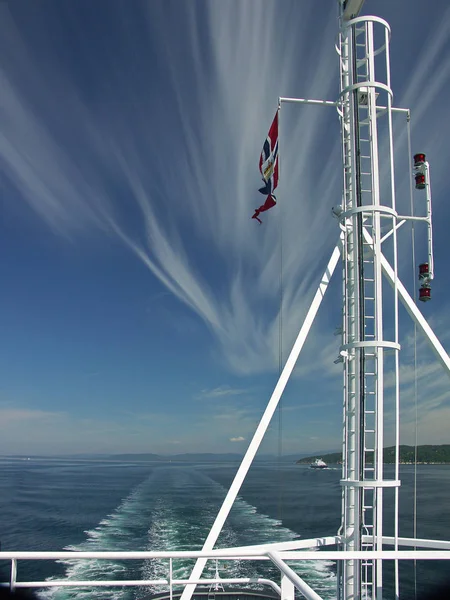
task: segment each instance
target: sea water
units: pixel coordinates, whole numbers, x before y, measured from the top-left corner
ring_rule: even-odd
[[[2,459],[0,463],[0,538],[2,550],[37,550],[120,551],[200,549],[238,466],[228,463],[121,463],[110,461],[55,459]],[[217,547],[249,545],[332,535],[339,529],[341,504],[340,469],[313,470],[304,465],[261,463],[253,465],[218,541]],[[51,579],[65,577],[76,579],[150,579],[167,577],[167,563],[158,560],[136,561],[61,561],[19,562],[18,580]],[[450,466],[420,465],[417,469],[417,537],[450,539],[450,516],[448,508],[450,493]],[[401,597],[412,598],[416,589],[418,596],[446,577],[445,564],[434,561],[420,561],[415,565],[401,565]],[[38,592],[41,597],[49,600],[113,598],[119,600],[137,600],[162,590],[155,587],[85,590],[51,589]],[[333,562],[304,562],[298,569],[300,575],[325,599],[335,598],[336,574]],[[413,534],[413,514],[414,466],[401,466],[400,535],[409,536]],[[219,564],[220,577],[268,577],[279,582],[279,574],[269,563],[229,562]],[[192,560],[174,562],[173,578],[187,577],[193,565]],[[386,494],[387,535],[392,534],[393,492]],[[383,594],[385,598],[393,597],[392,571],[387,567]],[[8,582],[10,565],[6,562],[1,565],[1,579]],[[215,566],[210,560],[209,574],[214,576]],[[388,465],[386,477],[393,477],[393,470]]]

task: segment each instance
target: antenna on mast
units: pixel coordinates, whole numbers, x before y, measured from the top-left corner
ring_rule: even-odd
[[[342,10],[342,16],[344,21],[347,21],[358,16],[362,7],[364,0],[341,0]]]

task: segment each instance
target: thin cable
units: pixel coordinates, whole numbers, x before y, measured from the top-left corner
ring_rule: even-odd
[[[279,520],[282,520],[283,513],[282,509],[283,505],[283,482],[282,459],[282,455],[283,447],[282,443],[283,423],[283,397],[281,397],[279,402],[278,411],[278,450],[279,480],[278,515]],[[283,243],[282,233],[281,212],[280,210],[280,293],[279,324],[279,348],[278,357],[279,375],[281,375],[283,364],[282,360],[283,354],[283,253],[282,249]]]
[[[281,205],[279,205],[279,229],[280,259],[280,279],[279,284],[280,294],[279,319],[278,317],[279,331],[278,366],[280,376],[283,368],[283,222]],[[283,398],[281,396],[278,407],[278,458],[279,480],[278,509],[278,518],[282,521],[283,495],[283,484],[282,457],[283,445],[282,447],[283,417]],[[281,106],[279,101],[278,110],[278,142],[280,151],[280,121]],[[280,153],[278,151],[278,167],[280,176]]]
[[[414,437],[414,473],[413,496],[413,537],[417,539],[417,467],[418,427],[417,384],[417,326],[414,321],[414,408],[415,414]],[[412,160],[411,137],[410,112],[407,113],[407,128],[410,182],[410,208],[411,216],[414,216],[413,188],[412,179],[413,167]],[[412,254],[413,278],[413,283],[414,301],[417,302],[416,269],[415,244],[415,230],[414,221],[411,221],[412,225],[411,232]],[[416,560],[414,560],[414,597],[417,600],[417,567]]]
[[[395,469],[395,480],[399,481],[399,461],[400,415],[400,393],[399,370],[399,352],[396,350],[395,355]],[[398,238],[395,218],[392,219],[393,235],[393,245],[394,267],[395,278],[394,285],[394,341],[398,344],[399,340],[398,279]],[[395,176],[394,153],[392,111],[392,99],[390,94],[387,94],[389,144],[390,179],[392,203],[391,206],[395,212],[397,208],[395,186]],[[398,551],[399,521],[399,487],[394,487],[394,524],[395,550]],[[385,30],[386,64],[386,83],[390,89],[391,84],[389,34],[387,30]],[[394,567],[395,591],[395,599],[398,600],[400,596],[399,573],[399,567],[398,560],[394,560]]]

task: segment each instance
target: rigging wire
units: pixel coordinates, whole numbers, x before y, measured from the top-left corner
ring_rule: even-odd
[[[414,356],[413,360],[414,364],[414,412],[415,416],[414,423],[414,472],[413,495],[413,537],[417,539],[417,462],[418,456],[417,452],[418,442],[418,426],[417,379],[417,326],[414,321]],[[407,122],[407,131],[409,164],[410,196],[410,208],[411,216],[414,216],[413,185],[412,180],[413,167],[412,162],[411,135],[410,114],[408,111]],[[415,231],[414,220],[412,220],[411,236],[412,254],[413,280],[413,284],[414,302],[417,303],[416,266],[415,239]],[[417,600],[417,563],[414,559],[414,596]]]
[[[279,328],[278,335],[279,340],[278,349],[278,368],[280,377],[283,367],[283,225],[282,210],[279,203],[279,245],[280,249],[279,253],[280,259],[279,272],[280,276],[279,283],[279,311],[278,324]],[[283,431],[283,396],[281,396],[278,406],[278,447],[277,451],[278,455],[279,486],[278,503],[278,519],[282,521],[283,505],[283,480],[282,461],[283,439],[282,435]],[[281,106],[279,102],[278,110],[279,124],[279,139],[278,144],[280,141],[280,120]],[[278,166],[280,173],[280,163]]]

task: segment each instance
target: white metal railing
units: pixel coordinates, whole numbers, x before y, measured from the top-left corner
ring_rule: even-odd
[[[279,569],[281,582],[286,579],[308,600],[321,600],[321,597],[292,569],[292,562],[332,560],[330,561],[355,560],[450,560],[450,541],[406,538],[398,538],[398,546],[425,548],[420,550],[366,551],[317,550],[329,546],[341,546],[345,540],[340,536],[326,537],[280,543],[205,551],[148,551],[126,552],[74,552],[70,551],[48,552],[8,551],[0,552],[0,560],[7,560],[11,562],[10,580],[1,585],[7,585],[12,589],[21,588],[82,587],[122,587],[163,586],[170,591],[171,598],[174,589],[190,584],[209,586],[216,584],[247,586],[253,584],[269,586],[278,596],[282,597],[280,585],[266,578],[206,578],[197,580],[172,578],[173,560],[180,559],[204,559],[227,560],[270,561]],[[17,563],[22,560],[88,560],[88,559],[111,560],[140,560],[163,559],[168,561],[167,578],[131,580],[76,580],[72,579],[29,581],[17,581]],[[383,537],[383,544],[390,545],[395,544],[395,539],[391,537]],[[285,561],[291,561],[291,566],[287,565]]]

